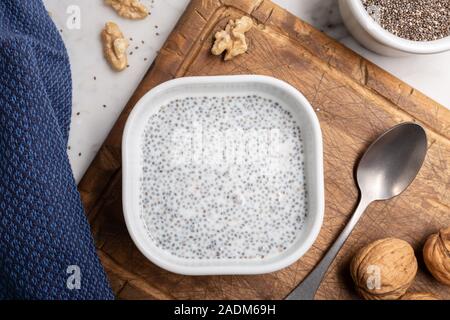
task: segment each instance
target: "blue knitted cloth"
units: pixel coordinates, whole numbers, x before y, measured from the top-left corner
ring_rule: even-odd
[[[112,293],[94,247],[90,231],[71,170],[67,155],[68,134],[71,114],[71,77],[68,57],[59,34],[40,0],[0,0],[0,299],[113,299]]]

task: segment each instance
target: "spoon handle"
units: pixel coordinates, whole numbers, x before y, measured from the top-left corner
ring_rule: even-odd
[[[354,228],[362,214],[370,203],[370,202],[363,198],[361,198],[357,208],[346,226],[334,243],[320,262],[308,276],[304,279],[302,283],[289,294],[286,298],[286,300],[313,300],[316,293],[329,267]]]

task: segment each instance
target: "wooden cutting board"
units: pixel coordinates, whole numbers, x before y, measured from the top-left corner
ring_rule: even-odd
[[[418,177],[405,193],[391,200],[372,204],[341,251],[326,277],[316,297],[320,299],[346,299],[357,298],[353,289],[348,266],[354,252],[371,241],[385,237],[398,237],[411,243],[416,250],[420,270],[412,287],[413,291],[428,291],[450,299],[450,288],[437,283],[426,270],[422,259],[421,248],[427,236],[442,227],[450,225],[450,111],[269,1],[264,0],[193,0],[162,49],[158,57],[126,106],[106,141],[79,185],[100,258],[108,274],[117,297],[123,299],[283,299],[316,264],[346,223],[357,202],[358,192],[353,176],[353,169],[358,158],[374,138],[395,124],[406,121],[417,121],[426,128],[429,141],[429,149],[425,164]],[[121,141],[123,128],[129,113],[140,98],[153,87],[167,80],[183,76],[220,75],[225,74],[260,74],[273,76],[286,81],[300,90],[311,103],[319,118],[323,134],[326,200],[325,221],[318,240],[305,256],[288,268],[271,274],[252,276],[215,276],[195,277],[178,275],[163,270],[149,262],[136,248],[129,236],[123,219],[121,197]],[[227,62],[209,53],[215,31],[224,27],[229,20],[248,14],[259,24],[248,33],[249,47],[248,53]]]

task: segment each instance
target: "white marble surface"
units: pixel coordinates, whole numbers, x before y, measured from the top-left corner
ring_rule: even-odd
[[[131,21],[118,17],[112,9],[104,5],[102,0],[43,0],[47,8],[61,32],[70,56],[73,79],[73,112],[68,152],[76,180],[80,180],[129,98],[151,64],[156,55],[189,1],[185,0],[141,0],[151,10],[151,15],[143,21]],[[332,36],[362,55],[447,107],[450,107],[450,52],[428,56],[415,56],[399,58],[382,57],[364,49],[351,38],[342,24],[337,5],[337,0],[272,0],[296,15]],[[133,54],[129,56],[129,68],[121,73],[114,73],[105,62],[103,58],[99,35],[104,23],[109,20],[117,21],[128,38],[132,38],[130,48]],[[67,26],[67,20],[73,18],[66,10],[74,5],[80,8],[80,29],[72,29]]]

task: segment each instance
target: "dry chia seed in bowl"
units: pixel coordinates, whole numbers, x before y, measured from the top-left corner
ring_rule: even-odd
[[[301,130],[292,114],[277,101],[257,95],[234,95],[220,97],[190,97],[173,100],[164,105],[149,118],[141,140],[142,168],[140,180],[140,216],[148,236],[156,246],[178,258],[200,260],[223,259],[263,259],[278,255],[290,248],[298,237],[308,214],[308,208],[304,162],[304,149]]]
[[[431,41],[441,39],[450,36],[450,0],[361,0],[365,8],[375,21],[379,23],[381,27],[395,35],[402,38],[414,41]]]

